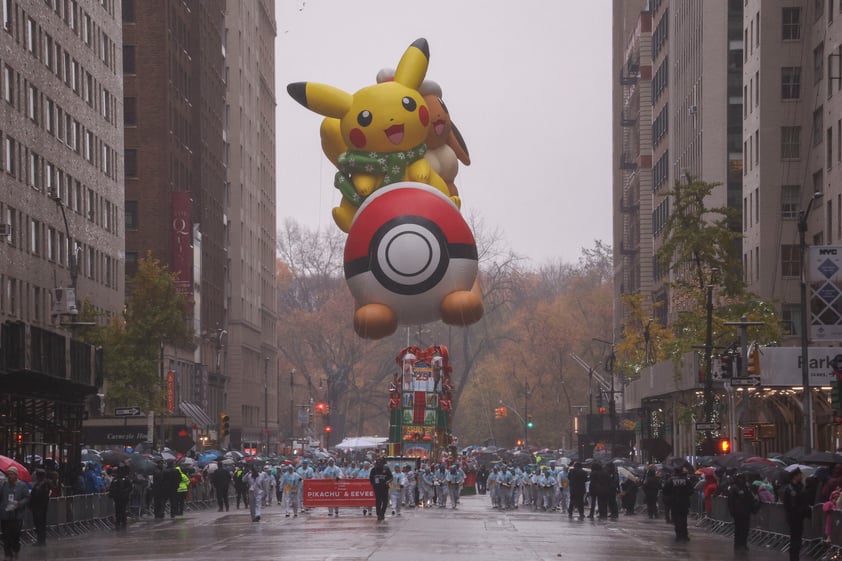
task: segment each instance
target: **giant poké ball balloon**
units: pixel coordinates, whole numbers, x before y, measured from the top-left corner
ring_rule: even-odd
[[[454,203],[437,189],[421,183],[401,182],[377,190],[361,205],[352,223],[345,247],[344,266],[346,281],[357,304],[354,323],[357,333],[364,338],[378,339],[393,333],[398,325],[417,325],[441,319],[450,324],[468,325],[482,318],[482,302],[476,282],[478,270],[476,243],[470,229]]]

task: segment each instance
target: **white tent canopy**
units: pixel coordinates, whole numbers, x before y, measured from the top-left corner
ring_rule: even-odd
[[[336,448],[346,450],[351,450],[372,449],[382,447],[387,443],[388,439],[387,437],[372,437],[362,436],[360,437],[346,437],[343,441],[336,445]]]

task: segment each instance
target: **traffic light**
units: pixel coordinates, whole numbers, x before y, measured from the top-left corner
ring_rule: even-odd
[[[731,447],[730,438],[720,438],[717,442],[717,449],[720,454],[729,454]]]
[[[230,432],[230,418],[227,414],[223,413],[220,416],[220,430],[219,432],[221,437],[227,436]]]
[[[720,369],[719,373],[721,379],[729,379],[733,377],[734,367],[734,355],[727,354],[720,356]]]
[[[523,440],[521,439],[517,439],[516,442],[516,446],[521,447],[519,446],[523,446]]]
[[[503,418],[501,408],[497,407],[499,408],[495,408],[495,419],[499,419]]]
[[[528,415],[526,425],[528,429],[532,429],[534,427],[534,423],[533,418],[531,415]]]
[[[326,425],[324,428],[324,432],[327,434],[331,433],[332,432],[332,428],[330,425]]]
[[[327,404],[323,402],[317,402],[315,405],[315,409],[317,414],[320,415],[324,415],[326,414]]]
[[[759,361],[760,357],[760,353],[758,345],[754,344],[748,349],[747,366],[747,374],[750,376],[760,376],[760,365]]]
[[[598,411],[599,414],[605,414],[607,411],[608,410],[604,407],[600,406],[597,411]]]

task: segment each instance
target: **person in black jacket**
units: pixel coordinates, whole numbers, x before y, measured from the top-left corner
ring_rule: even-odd
[[[657,504],[659,491],[663,485],[654,468],[650,468],[647,472],[643,484],[643,488],[644,496],[647,507],[647,512],[650,519],[656,519],[658,516],[658,508]]]
[[[389,504],[389,492],[390,484],[393,478],[392,472],[383,458],[379,458],[375,461],[375,465],[371,470],[369,474],[369,479],[375,493],[376,509],[377,518],[378,522],[385,520],[385,513]]]
[[[749,530],[750,515],[754,512],[759,501],[746,481],[745,473],[738,473],[728,491],[728,505],[729,511],[734,520],[734,548],[735,552],[748,551],[747,543]]]
[[[218,512],[223,512],[223,505],[225,511],[229,511],[229,500],[228,496],[229,492],[229,487],[232,479],[231,475],[224,467],[221,461],[218,461],[218,467],[212,474],[210,479],[215,491],[218,504]]]
[[[112,481],[109,487],[108,494],[110,498],[114,501],[115,509],[115,530],[127,529],[127,509],[131,494],[133,485],[128,476],[129,471],[127,466],[120,466],[116,476]]]
[[[178,490],[181,483],[181,472],[177,469],[173,460],[169,460],[166,467],[163,472],[162,479],[162,490],[165,500],[169,502],[171,518],[175,518],[179,513],[179,505]]]
[[[619,476],[616,467],[613,463],[609,462],[605,467],[606,478],[608,484],[608,488],[605,495],[607,503],[610,518],[617,519],[619,512],[617,497],[620,490],[620,485]]]
[[[677,470],[675,474],[666,481],[663,488],[663,495],[665,499],[669,501],[677,541],[689,541],[689,536],[687,526],[687,518],[689,513],[690,503],[690,498],[694,492],[694,484],[688,475],[686,465]]]
[[[809,502],[806,495],[802,481],[802,472],[796,467],[790,474],[790,481],[784,488],[782,494],[782,501],[785,514],[790,530],[790,538],[789,557],[790,561],[799,561],[802,542],[804,519],[809,517],[810,511]]]
[[[33,521],[33,525],[36,535],[36,545],[41,546],[46,545],[47,514],[50,496],[53,488],[53,484],[51,480],[47,478],[45,470],[38,468],[35,472],[35,482],[31,488],[29,507],[32,512]]]
[[[595,510],[597,510],[599,519],[607,519],[608,513],[608,495],[610,488],[610,477],[604,470],[602,466],[599,462],[594,462],[591,469],[590,483],[589,492],[591,501],[589,519],[593,519]]]
[[[584,499],[586,491],[588,476],[579,462],[575,462],[572,469],[569,472],[568,476],[570,491],[570,503],[568,509],[569,518],[572,518],[574,509],[578,510],[580,520],[584,518]]]

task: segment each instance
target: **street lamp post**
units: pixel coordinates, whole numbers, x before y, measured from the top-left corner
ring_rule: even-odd
[[[811,196],[806,209],[799,210],[798,224],[800,251],[800,265],[801,271],[800,294],[801,316],[801,358],[804,423],[805,427],[804,434],[805,441],[803,446],[805,455],[811,453],[814,439],[812,417],[812,396],[809,377],[809,359],[808,316],[810,312],[808,306],[807,292],[806,253],[806,241],[807,221],[814,202],[821,194],[817,192]]]

